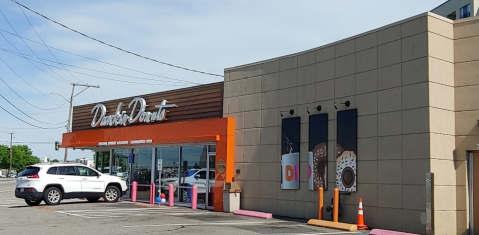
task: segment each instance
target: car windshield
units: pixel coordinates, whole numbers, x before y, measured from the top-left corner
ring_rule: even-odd
[[[24,176],[31,176],[37,174],[38,174],[38,173],[40,169],[39,167],[29,167],[31,166],[28,167],[22,172],[18,175],[19,177]]]

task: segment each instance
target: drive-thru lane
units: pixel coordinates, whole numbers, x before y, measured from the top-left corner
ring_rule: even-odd
[[[117,203],[92,203],[82,200],[66,200],[57,206],[48,206],[43,203],[35,207],[28,207],[23,200],[15,198],[14,193],[15,181],[10,179],[0,179],[0,234],[130,234],[206,234],[210,235],[219,234],[306,234],[361,234],[360,232],[354,233],[309,226],[303,222],[299,222],[276,219],[267,220],[241,216],[236,216],[229,213],[221,213],[204,210],[193,210],[183,207],[152,206],[144,204],[121,201]]]

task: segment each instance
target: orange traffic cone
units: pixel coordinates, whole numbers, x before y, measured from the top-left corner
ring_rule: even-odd
[[[369,229],[367,225],[364,224],[364,218],[362,202],[362,198],[360,198],[359,201],[359,205],[357,221],[357,229],[360,230],[365,230]]]

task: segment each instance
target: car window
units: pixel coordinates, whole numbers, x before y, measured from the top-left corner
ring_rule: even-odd
[[[57,173],[57,169],[59,168],[55,167],[51,167],[47,172],[47,174],[49,174],[56,175]]]
[[[18,175],[19,177],[24,176],[30,176],[38,174],[38,173],[40,170],[40,168],[38,167],[26,167],[26,169]]]
[[[199,171],[201,172],[197,172],[199,173],[195,175],[196,178],[201,179],[206,179],[206,171]]]
[[[59,167],[58,172],[59,175],[76,175],[75,167],[73,166],[62,166],[64,167]]]
[[[97,173],[93,170],[89,168],[85,167],[78,166],[76,167],[77,171],[77,175],[82,176],[97,176]]]

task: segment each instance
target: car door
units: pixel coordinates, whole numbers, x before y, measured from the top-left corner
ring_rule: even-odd
[[[82,192],[81,191],[81,179],[78,175],[77,177],[76,171],[74,166],[62,166],[58,167],[58,181],[62,186],[64,190],[65,194],[78,193]]]
[[[104,177],[100,176],[97,172],[90,168],[81,166],[76,166],[78,176],[81,178],[81,186],[82,192],[93,193],[101,193],[105,191],[105,182]]]
[[[205,193],[206,191],[206,182],[207,184],[206,177],[206,170],[202,170],[204,169],[200,170],[193,175],[194,179],[195,179],[192,183],[198,187],[198,193]]]

